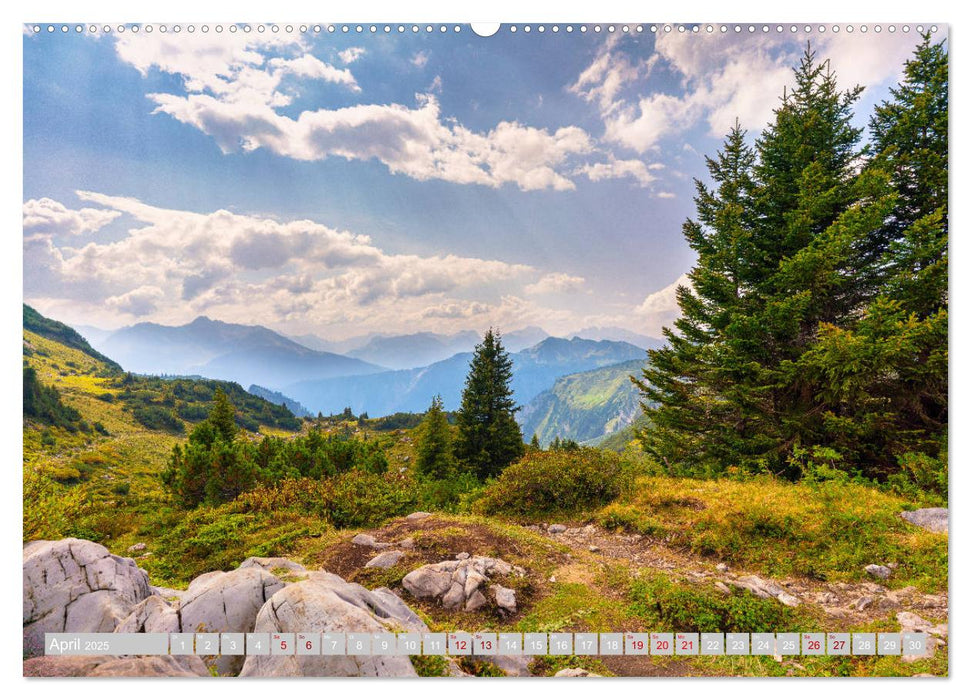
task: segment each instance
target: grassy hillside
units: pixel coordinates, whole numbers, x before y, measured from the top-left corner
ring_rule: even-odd
[[[23,326],[25,331],[29,331],[48,339],[56,341],[68,347],[79,350],[90,357],[102,363],[108,371],[120,371],[121,367],[114,361],[97,352],[79,333],[72,328],[60,322],[45,317],[29,306],[23,303]]]
[[[640,415],[639,394],[629,378],[639,372],[644,361],[636,360],[558,378],[552,388],[540,394],[526,405],[519,414],[524,435],[528,438],[535,433],[544,447],[557,437],[583,442],[595,441],[622,429]]]

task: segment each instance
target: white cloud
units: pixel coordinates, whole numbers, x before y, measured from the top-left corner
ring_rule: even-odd
[[[339,69],[322,61],[309,53],[294,59],[274,58],[267,63],[272,69],[271,73],[274,77],[278,76],[287,75],[323,80],[323,81],[343,85],[356,92],[360,92],[360,88],[349,69]]]
[[[616,48],[621,35],[612,35],[605,43],[591,64],[581,72],[574,84],[568,87],[569,91],[580,96],[587,101],[597,103],[603,113],[608,114],[617,107],[617,97],[621,90],[638,78],[650,74],[657,60],[657,55],[652,55],[647,61],[641,62],[633,61]]]
[[[528,285],[523,289],[527,294],[536,295],[577,292],[582,289],[585,282],[584,277],[574,276],[563,273],[551,273],[543,276],[537,282]]]
[[[212,136],[224,152],[264,148],[282,156],[308,161],[321,160],[335,156],[351,160],[379,160],[393,173],[400,173],[418,180],[440,179],[461,184],[480,184],[495,187],[511,182],[524,191],[552,188],[559,190],[575,189],[574,183],[558,171],[570,156],[585,154],[594,148],[588,134],[578,127],[563,127],[553,132],[504,121],[487,133],[476,133],[460,125],[444,123],[437,99],[431,95],[418,95],[416,109],[400,105],[359,105],[333,110],[304,111],[295,119],[277,113],[270,105],[225,102],[209,95],[192,94],[182,97],[165,94],[148,95],[158,104],[156,111],[167,114]]]
[[[339,52],[338,56],[344,64],[349,64],[353,63],[366,54],[366,50],[362,47],[350,47]]]
[[[491,309],[490,305],[474,301],[466,301],[460,302],[456,301],[441,304],[429,307],[424,310],[421,315],[423,319],[466,319],[475,317],[486,313]]]
[[[585,131],[572,125],[550,131],[504,120],[487,132],[476,132],[441,114],[438,99],[431,93],[441,91],[441,77],[436,75],[427,94],[416,95],[414,106],[398,104],[359,104],[337,109],[306,110],[295,116],[282,114],[278,109],[290,105],[296,93],[293,79],[321,80],[361,92],[353,74],[346,68],[337,68],[313,56],[301,36],[258,36],[238,34],[213,36],[120,35],[116,44],[118,56],[146,75],[151,68],[182,77],[186,94],[162,92],[147,95],[156,106],[154,113],[167,115],[212,137],[223,152],[264,150],[296,160],[315,161],[336,157],[359,161],[378,160],[392,172],[421,180],[438,179],[461,184],[477,184],[496,187],[511,183],[525,191],[546,189],[567,190],[576,188],[569,176],[570,159],[590,153],[594,146]],[[363,49],[352,48],[340,53],[345,64],[359,58]],[[411,62],[420,67],[426,64],[429,54],[418,51]]]
[[[119,58],[134,67],[144,76],[153,68],[165,73],[181,76],[186,93],[211,96],[223,102],[240,105],[282,107],[291,103],[293,94],[280,88],[282,81],[289,76],[338,84],[354,91],[361,90],[349,70],[336,68],[311,55],[303,37],[298,34],[202,33],[173,35],[155,32],[151,34],[116,34],[115,47]],[[268,53],[281,54],[267,60]]]
[[[410,60],[411,64],[419,69],[424,68],[428,61],[429,56],[426,51],[419,51],[414,54]]]
[[[67,208],[60,202],[47,198],[29,200],[23,204],[23,226],[25,233],[37,233],[49,235],[77,235],[96,232],[122,214],[118,211],[84,208],[76,210]]]
[[[635,179],[641,187],[646,187],[657,179],[651,170],[658,170],[657,164],[649,165],[639,159],[618,159],[611,156],[607,162],[589,163],[580,166],[575,173],[585,175],[592,181],[597,182],[610,179],[629,178]]]
[[[161,289],[155,286],[142,286],[123,294],[107,298],[104,303],[107,307],[123,314],[140,317],[153,313],[158,307],[158,303],[166,295]]]
[[[707,124],[709,134],[719,138],[729,131],[737,118],[748,131],[759,132],[772,118],[785,86],[792,86],[792,71],[806,48],[805,42],[783,33],[744,35],[670,32],[657,35],[654,55],[638,65],[623,52],[620,37],[598,54],[569,89],[599,106],[604,123],[604,139],[642,153],[657,147],[660,140],[683,132],[699,122]],[[843,90],[858,83],[867,86],[881,85],[899,77],[903,62],[913,50],[914,38],[901,34],[839,34],[814,36],[813,47],[819,60],[829,59]],[[648,89],[644,82],[656,65],[664,65],[680,78],[680,89],[663,91]],[[635,89],[639,87],[637,96],[624,96]]]
[[[656,196],[661,199],[673,199],[677,197],[674,193],[663,191],[656,193]]]
[[[24,237],[25,295],[100,307],[102,313],[183,321],[212,308],[229,321],[258,317],[270,319],[331,320],[337,316],[399,324],[428,317],[428,309],[439,309],[441,317],[456,310],[450,294],[481,292],[500,285],[517,290],[536,273],[529,265],[447,254],[425,256],[386,253],[367,236],[337,230],[310,220],[281,221],[220,210],[205,214],[155,207],[131,198],[79,191],[78,198],[130,216],[135,222],[122,238],[106,243],[89,243],[77,248],[55,245],[51,235],[35,233]],[[488,303],[478,301],[464,305],[468,314],[487,312]],[[57,210],[63,205],[51,200],[46,208]]]
[[[665,287],[648,295],[641,304],[634,309],[634,316],[640,320],[638,327],[643,329],[642,332],[654,337],[660,337],[662,328],[671,325],[680,315],[680,308],[677,302],[677,291],[680,286],[691,287],[691,283],[687,274],[682,274],[676,281]]]

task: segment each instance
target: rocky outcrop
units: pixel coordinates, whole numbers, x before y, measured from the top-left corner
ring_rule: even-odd
[[[112,632],[137,604],[152,595],[146,572],[138,568],[132,559],[113,555],[102,545],[79,539],[70,538],[56,541],[36,541],[26,544],[23,549],[23,631],[24,653],[27,658],[43,654],[44,634],[48,632]]]
[[[948,533],[948,508],[926,508],[912,511],[904,511],[899,513],[899,517],[912,524],[932,532],[944,533]]]
[[[32,658],[24,661],[22,674],[27,677],[209,677],[210,673],[201,658],[197,656],[165,656],[122,657],[110,656],[52,656]]]
[[[582,668],[565,668],[558,671],[554,674],[554,677],[601,677],[600,674],[597,674]]]
[[[255,624],[255,632],[299,632],[304,631],[377,633],[399,631],[424,632],[428,629],[418,616],[395,594],[384,588],[370,591],[357,584],[349,583],[334,574],[313,572],[303,581],[289,585],[272,596],[261,609]],[[409,677],[417,675],[407,656],[298,656],[248,656],[242,669],[241,676],[271,677],[304,676],[382,676]]]
[[[493,576],[524,575],[523,570],[500,559],[476,556],[463,559],[450,560],[423,566],[407,574],[402,581],[404,588],[416,598],[436,601],[446,609],[463,609],[471,611],[481,608],[488,602],[482,590]],[[498,607],[507,612],[516,612],[515,590],[494,585],[490,591]]]

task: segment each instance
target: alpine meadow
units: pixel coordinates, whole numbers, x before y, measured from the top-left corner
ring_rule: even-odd
[[[24,33],[23,632],[25,676],[945,676],[949,675],[948,281],[948,42],[945,32],[754,34],[547,31],[479,37],[470,30],[361,36],[305,30],[251,32]],[[94,657],[45,655],[45,633],[178,633],[418,633],[911,633],[927,636],[922,654],[674,654],[498,653],[255,655],[196,653]],[[96,78],[113,88],[94,97],[80,87]],[[114,142],[102,165],[90,155],[104,139]]]

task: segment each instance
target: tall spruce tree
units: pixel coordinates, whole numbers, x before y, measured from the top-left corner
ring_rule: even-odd
[[[740,350],[728,342],[731,327],[742,316],[755,280],[752,271],[753,198],[755,189],[752,173],[755,162],[755,152],[745,144],[745,133],[737,122],[716,157],[705,159],[714,188],[710,190],[701,180],[695,181],[698,218],[684,223],[683,234],[698,256],[698,262],[689,274],[691,287],[679,287],[677,297],[683,315],[675,322],[675,329],[664,329],[667,345],[650,353],[650,363],[643,373],[643,379],[635,381],[646,400],[642,405],[652,424],[641,436],[648,451],[670,466],[672,462],[690,473],[718,472],[725,461],[733,458],[729,445],[733,440],[731,433],[739,427],[743,402],[729,400],[737,385],[745,379],[743,367],[733,363],[730,355]]]
[[[457,418],[458,436],[455,446],[455,455],[482,479],[496,476],[507,466],[526,452],[521,431],[513,416],[519,408],[515,403],[510,385],[512,377],[512,362],[502,343],[500,333],[490,328],[474,351],[462,396],[461,405]]]
[[[416,469],[419,474],[434,479],[442,479],[448,477],[452,468],[452,458],[451,437],[447,419],[443,409],[443,402],[440,395],[434,397],[428,410],[418,428],[416,443]]]

